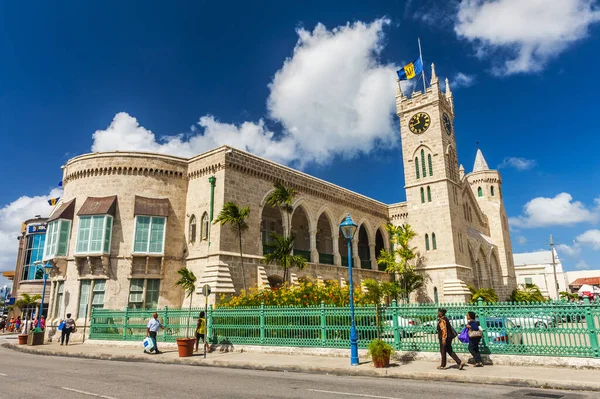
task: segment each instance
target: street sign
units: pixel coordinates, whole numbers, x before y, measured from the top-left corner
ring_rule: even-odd
[[[205,284],[202,289],[202,294],[206,297],[208,297],[210,295],[211,291],[211,289],[209,285],[207,284]]]
[[[7,299],[6,304],[7,306],[12,305],[14,305],[16,301],[16,298],[14,297],[10,297],[8,298]]]

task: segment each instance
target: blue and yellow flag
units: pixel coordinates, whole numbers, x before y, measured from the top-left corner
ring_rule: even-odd
[[[411,63],[406,65],[401,69],[397,71],[398,76],[399,80],[409,80],[421,74],[423,70],[423,65],[420,57]]]
[[[60,197],[58,197],[50,199],[47,201],[49,205],[54,206],[57,204],[60,199]]]

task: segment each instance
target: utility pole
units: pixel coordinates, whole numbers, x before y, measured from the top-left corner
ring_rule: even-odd
[[[552,262],[554,278],[556,293],[556,299],[560,298],[559,297],[559,287],[557,277],[556,267],[554,249],[554,245],[552,235],[550,235],[550,242],[552,257]]]

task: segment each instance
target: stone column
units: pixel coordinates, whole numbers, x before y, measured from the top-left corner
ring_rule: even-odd
[[[333,235],[333,241],[332,245],[334,258],[334,264],[337,266],[341,266],[341,255],[339,249],[339,233]]]
[[[316,229],[309,231],[310,241],[310,248],[311,258],[312,262],[317,263],[319,263],[319,252],[318,252],[316,239],[317,231]]]
[[[359,269],[361,268],[361,264],[359,255],[358,250],[358,240],[356,236],[358,235],[358,231],[352,242],[353,263],[353,267]]]
[[[377,255],[375,250],[376,248],[376,244],[372,243],[374,244],[369,244],[370,253],[371,267],[372,270],[376,270],[378,269],[377,260]]]

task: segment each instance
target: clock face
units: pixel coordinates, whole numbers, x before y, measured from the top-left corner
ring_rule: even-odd
[[[443,117],[442,117],[445,130],[448,135],[451,135],[452,133],[452,123],[448,114],[444,113],[443,112]]]
[[[412,117],[409,122],[409,128],[413,133],[418,134],[424,133],[429,127],[431,122],[430,117],[427,113],[419,112]]]

